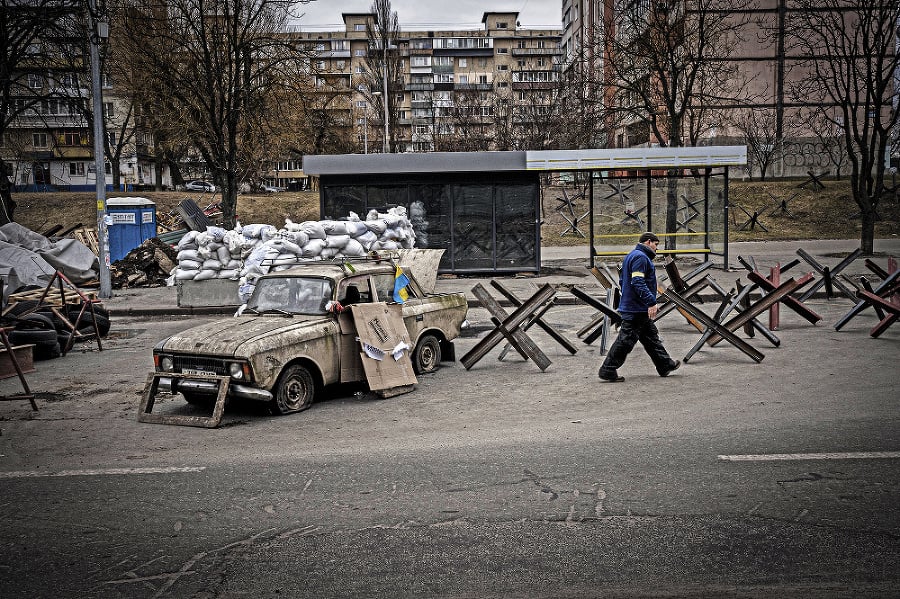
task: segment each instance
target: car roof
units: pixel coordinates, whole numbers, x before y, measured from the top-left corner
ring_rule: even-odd
[[[393,263],[386,260],[369,260],[363,259],[358,261],[350,260],[343,262],[312,261],[299,263],[287,269],[265,275],[261,278],[269,278],[289,276],[314,276],[331,278],[336,280],[354,276],[373,274],[391,273],[394,269]]]

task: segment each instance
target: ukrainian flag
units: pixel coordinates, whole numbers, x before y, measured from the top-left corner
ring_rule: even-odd
[[[409,295],[406,288],[410,282],[409,278],[403,272],[401,268],[397,264],[395,271],[395,281],[393,295],[394,302],[403,303],[408,299]]]

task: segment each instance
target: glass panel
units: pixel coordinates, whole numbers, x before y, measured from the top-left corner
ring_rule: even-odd
[[[536,258],[535,239],[537,186],[530,184],[497,184],[496,189],[496,268],[533,267]]]
[[[454,269],[493,269],[493,256],[494,250],[492,226],[493,222],[493,185],[460,185],[454,184],[446,186],[454,199],[454,242],[455,248]]]
[[[323,219],[330,220],[346,219],[351,211],[357,213],[361,219],[365,219],[366,210],[365,185],[346,185],[342,186],[326,186],[324,192]]]
[[[409,203],[408,185],[385,186],[377,185],[368,185],[368,210],[376,209],[380,212],[386,212],[388,208],[399,206],[408,207]],[[360,214],[361,218],[365,219],[365,214]]]
[[[443,194],[444,186],[440,185],[411,185],[409,213],[411,223],[416,233],[415,248],[445,249],[440,262],[440,268],[450,268],[452,261],[450,226],[451,218],[451,208],[448,196]]]

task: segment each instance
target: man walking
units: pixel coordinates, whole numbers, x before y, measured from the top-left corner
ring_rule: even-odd
[[[618,375],[617,369],[622,366],[637,342],[640,341],[653,362],[659,375],[665,377],[680,367],[681,363],[672,359],[664,348],[653,320],[658,310],[656,299],[657,284],[655,269],[653,262],[660,239],[651,231],[642,234],[636,247],[626,257],[622,265],[620,284],[622,294],[618,310],[622,318],[619,334],[609,351],[599,371],[599,378],[608,382],[623,382],[625,378]]]

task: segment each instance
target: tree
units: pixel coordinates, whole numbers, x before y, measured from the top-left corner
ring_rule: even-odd
[[[146,74],[153,84],[148,90],[154,108],[160,110],[166,126],[176,140],[180,129],[200,154],[214,181],[221,188],[223,220],[226,227],[234,227],[238,191],[243,167],[240,161],[247,156],[241,149],[270,130],[277,131],[280,125],[268,116],[273,105],[270,92],[283,84],[287,65],[293,64],[297,51],[284,31],[294,0],[129,0],[123,19],[129,56],[135,61],[135,68]]]
[[[401,32],[397,13],[392,10],[390,0],[373,0],[370,11],[375,15],[374,20],[367,22],[366,28],[369,45],[366,57],[366,89],[364,93],[369,103],[375,108],[373,121],[381,124],[382,130],[386,129],[388,138],[385,142],[382,135],[383,145],[390,153],[397,150],[396,136],[398,131],[397,112],[394,99],[397,92],[403,89],[403,76],[401,66],[401,59],[397,43]],[[387,115],[387,125],[385,125],[385,115]]]
[[[752,176],[754,167],[759,170],[761,180],[765,181],[767,171],[777,160],[780,155],[780,145],[777,138],[776,115],[774,109],[763,109],[751,108],[740,111],[733,119],[732,125],[743,135],[748,146],[749,158],[748,173]]]
[[[36,81],[41,80],[59,56],[60,43],[70,38],[65,26],[70,16],[83,10],[82,4],[73,0],[32,0],[28,2],[20,2],[16,0],[0,0],[0,140],[5,140],[14,126],[39,114],[37,107],[50,97],[49,85],[29,86],[29,77]],[[0,163],[0,224],[13,222],[16,205],[12,196],[12,182],[8,179],[13,167],[6,162],[7,156],[2,156]]]
[[[663,0],[647,3],[630,0],[613,0],[614,12],[609,26],[598,37],[603,40],[608,54],[604,59],[605,83],[612,89],[611,122],[620,130],[637,136],[637,143],[654,143],[666,147],[677,147],[695,143],[710,125],[709,111],[718,106],[737,101],[740,88],[735,77],[737,67],[727,59],[748,18],[742,10],[750,0]],[[665,231],[672,234],[677,230],[678,193],[676,176],[678,171],[669,171],[667,194]],[[675,237],[665,237],[666,249],[675,249]],[[610,139],[616,139],[615,132],[610,131]]]
[[[792,13],[796,35],[793,42],[807,58],[798,65],[805,72],[794,91],[796,97],[810,98],[836,110],[819,112],[840,130],[850,165],[851,194],[860,211],[861,221],[860,247],[865,254],[873,254],[875,226],[879,202],[886,192],[884,178],[890,140],[900,114],[897,108],[897,76],[900,58],[897,47],[898,27],[900,20],[900,0],[799,0],[797,11]]]

